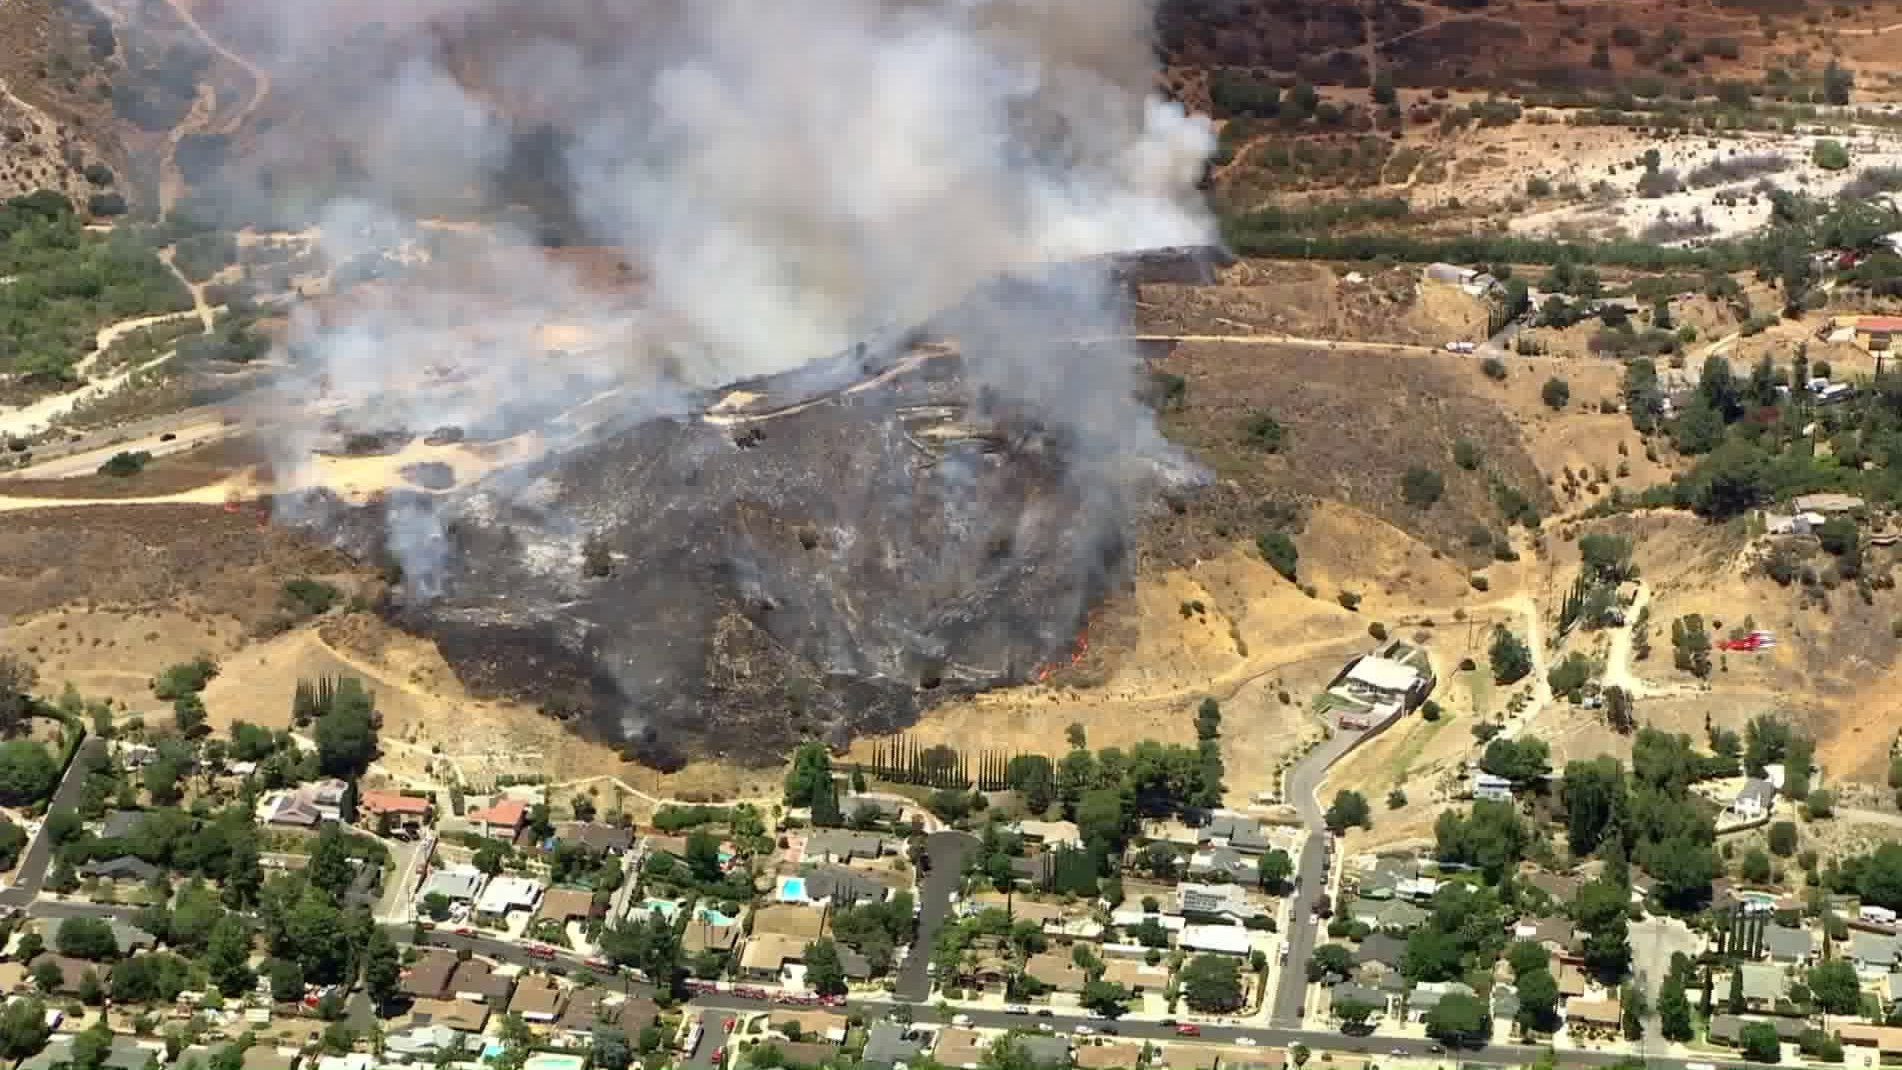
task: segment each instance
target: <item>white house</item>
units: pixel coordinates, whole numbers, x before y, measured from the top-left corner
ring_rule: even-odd
[[[533,910],[539,902],[543,889],[539,882],[528,878],[504,875],[492,878],[475,904],[477,915],[486,919],[500,919],[517,910]]]
[[[1178,945],[1185,950],[1239,956],[1247,956],[1252,949],[1250,934],[1245,927],[1232,925],[1188,925],[1183,929]]]
[[[1731,803],[1730,810],[1738,819],[1746,821],[1759,820],[1768,815],[1773,805],[1776,792],[1775,786],[1768,780],[1752,778],[1746,781]]]
[[[1503,802],[1510,802],[1512,798],[1512,784],[1510,780],[1481,770],[1473,774],[1471,786],[1472,797],[1476,800],[1485,800]]]

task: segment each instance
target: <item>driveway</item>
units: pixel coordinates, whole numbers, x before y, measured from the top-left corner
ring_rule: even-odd
[[[1650,1000],[1651,1011],[1647,1031],[1650,1036],[1660,1035],[1657,1028],[1656,993],[1668,974],[1673,953],[1680,952],[1695,960],[1701,939],[1681,921],[1673,918],[1649,917],[1643,921],[1631,923],[1628,928],[1628,939],[1632,954],[1632,966],[1635,982],[1641,984]]]
[[[5,891],[0,893],[0,905],[24,907],[36,897],[42,888],[52,857],[50,840],[42,823],[41,830],[32,839]],[[104,764],[108,758],[104,740],[90,736],[83,742],[48,806],[76,808],[83,795],[84,783],[89,771]]]
[[[950,909],[950,898],[960,887],[964,857],[979,845],[976,839],[962,832],[946,831],[928,835],[925,841],[927,854],[930,859],[930,871],[922,875],[919,904],[920,916],[918,931],[910,953],[900,969],[894,990],[897,999],[921,1003],[930,997],[931,979],[928,972],[936,937]]]
[[[1323,872],[1324,851],[1329,835],[1325,822],[1325,810],[1315,795],[1329,767],[1365,737],[1365,732],[1339,730],[1304,757],[1288,775],[1288,794],[1309,833],[1297,860],[1296,879],[1297,885],[1290,908],[1291,922],[1283,938],[1288,950],[1273,1003],[1271,1021],[1280,1024],[1297,1024],[1302,1020],[1307,983],[1306,963],[1315,945],[1317,925],[1310,908],[1316,896],[1325,891]]]

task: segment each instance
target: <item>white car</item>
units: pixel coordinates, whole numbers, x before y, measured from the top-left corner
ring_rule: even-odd
[[[972,1021],[969,1015],[960,1013],[953,1016],[951,1020],[953,1025],[958,1026],[969,1026]]]
[[[1234,1042],[1238,1045],[1246,1047],[1250,1047],[1257,1046],[1258,1042],[1253,1037],[1247,1036],[1237,1037]]]
[[[1073,1034],[1080,1036],[1089,1036],[1094,1034],[1094,1029],[1087,1025],[1080,1024],[1074,1027]]]
[[[1474,343],[1469,341],[1453,341],[1445,343],[1445,348],[1448,352],[1465,354],[1474,352],[1476,347]]]
[[[1053,1032],[1053,1028],[1051,1024],[1047,1022],[1040,1022],[1036,1025],[1039,1031],[1045,1033],[1049,1033]]]
[[[1031,1013],[1030,1009],[1027,1005],[1017,1004],[1011,1004],[1006,1007],[1006,1013],[1014,1015],[1027,1015]]]

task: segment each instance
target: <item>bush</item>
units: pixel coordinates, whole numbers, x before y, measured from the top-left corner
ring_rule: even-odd
[[[1507,369],[1503,361],[1496,357],[1487,357],[1481,364],[1481,370],[1487,377],[1497,381],[1503,381],[1507,376]]]
[[[1359,594],[1344,590],[1337,595],[1337,602],[1344,608],[1350,611],[1357,612],[1362,599]]]
[[[1278,453],[1284,441],[1285,429],[1268,413],[1255,413],[1244,423],[1244,432],[1250,444],[1269,453]]]
[[[1812,162],[1818,167],[1827,170],[1844,170],[1850,165],[1850,158],[1847,150],[1841,143],[1833,139],[1819,139],[1813,147]]]
[[[1387,640],[1389,632],[1384,623],[1376,621],[1369,624],[1368,631],[1371,638],[1378,642],[1383,642]]]
[[[1474,471],[1479,467],[1482,457],[1480,448],[1470,440],[1462,438],[1456,441],[1453,447],[1453,458],[1457,466],[1463,470]]]
[[[1557,377],[1552,377],[1547,380],[1542,389],[1541,395],[1544,402],[1548,407],[1557,410],[1563,409],[1569,401],[1570,395],[1569,383],[1564,379]]]
[[[1485,575],[1479,574],[1474,574],[1469,577],[1469,584],[1475,590],[1483,592],[1489,590],[1489,580]]]
[[[1276,531],[1265,533],[1258,537],[1257,545],[1265,561],[1288,581],[1295,581],[1298,562],[1298,551],[1292,539],[1283,532]]]
[[[308,615],[320,615],[328,611],[341,597],[341,591],[332,584],[306,578],[299,578],[285,583],[282,592],[284,600],[294,609],[300,609]]]
[[[125,214],[129,207],[124,197],[117,193],[100,193],[89,196],[87,202],[87,213],[96,218],[116,216]]]
[[[119,451],[97,469],[98,474],[106,475],[118,478],[128,478],[139,474],[153,457],[149,451]]]
[[[1444,492],[1444,478],[1436,471],[1420,466],[1412,466],[1402,476],[1402,496],[1409,505],[1422,509],[1429,508],[1439,500]]]
[[[1780,857],[1790,857],[1796,851],[1798,835],[1796,825],[1788,821],[1780,821],[1771,826],[1768,833],[1768,845],[1771,852]]]
[[[1420,708],[1422,718],[1429,722],[1436,722],[1442,715],[1443,711],[1441,706],[1435,700],[1427,699]]]

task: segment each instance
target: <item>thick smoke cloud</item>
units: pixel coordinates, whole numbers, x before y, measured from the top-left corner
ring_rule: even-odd
[[[787,370],[930,321],[960,341],[973,400],[1001,412],[1026,412],[1078,445],[1079,526],[1126,527],[1130,504],[1114,487],[1126,465],[1171,455],[1135,397],[1137,358],[1128,347],[1072,344],[1122,333],[1124,309],[1105,272],[1047,265],[1112,252],[1210,242],[1213,233],[1194,186],[1213,143],[1208,124],[1158,96],[1151,0],[566,0],[430,0],[376,13],[381,31],[413,44],[400,59],[354,69],[339,60],[365,31],[336,7],[272,0],[233,14],[278,93],[359,104],[328,130],[355,148],[350,190],[317,213],[322,245],[333,259],[365,261],[454,236],[430,216],[445,197],[501,196],[525,168],[550,179],[565,192],[564,225],[589,244],[620,248],[644,283],[637,305],[607,296],[536,249],[536,223],[467,239],[456,281],[413,285],[296,319],[290,339],[306,415],[276,435],[282,470],[320,481],[308,449],[340,432],[453,425],[496,436],[529,432],[563,448],[659,416],[684,416],[695,391]],[[442,508],[393,507],[387,541],[420,600],[446,593]],[[589,518],[549,514],[544,535],[568,550],[549,570],[573,572]],[[294,132],[264,135],[256,150],[284,157],[276,178],[308,155]],[[473,499],[484,510],[533,491],[533,479],[500,477]],[[517,132],[539,123],[560,131],[525,158]],[[462,370],[432,379],[418,368],[437,358]],[[1036,288],[994,283],[1012,272],[1037,280]],[[838,510],[870,516],[882,504],[866,500]],[[320,396],[355,399],[339,413],[315,401]]]

